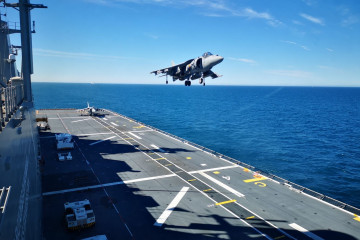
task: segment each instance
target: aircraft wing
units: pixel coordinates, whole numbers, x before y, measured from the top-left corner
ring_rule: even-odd
[[[204,77],[208,77],[210,76],[213,78],[211,79],[217,78],[223,76],[216,73],[212,72],[214,71],[209,70],[209,71],[204,72]]]
[[[171,76],[175,74],[178,70],[179,69],[180,69],[187,66],[187,65],[191,63],[194,59],[191,59],[183,63],[166,68],[157,70],[151,72],[150,74],[154,73],[155,75],[162,74],[171,75]]]

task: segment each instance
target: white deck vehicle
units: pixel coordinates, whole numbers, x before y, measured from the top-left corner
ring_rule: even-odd
[[[64,204],[65,210],[65,219],[67,226],[68,230],[75,230],[81,228],[85,228],[93,226],[95,223],[95,216],[90,204],[89,200],[86,199],[82,201],[72,202],[70,203],[68,202]]]

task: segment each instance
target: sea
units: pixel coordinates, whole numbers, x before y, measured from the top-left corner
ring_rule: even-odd
[[[36,109],[63,108],[86,108],[89,101],[90,106],[109,109],[208,148],[266,171],[356,207],[360,208],[360,88],[320,87],[261,87],[239,86],[200,86],[162,85],[63,83],[35,83],[32,86]]]

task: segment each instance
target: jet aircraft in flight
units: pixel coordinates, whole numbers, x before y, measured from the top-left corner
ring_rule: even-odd
[[[79,109],[75,111],[80,112],[81,115],[85,114],[89,114],[90,116],[99,115],[104,115],[104,109],[92,107],[89,106],[89,102],[87,102],[87,108]]]
[[[158,70],[151,72],[151,74],[154,73],[155,75],[162,74],[160,77],[166,76],[166,84],[168,84],[167,76],[169,75],[173,77],[173,81],[179,80],[181,81],[185,81],[185,86],[191,86],[191,80],[199,79],[199,83],[205,85],[205,78],[211,76],[213,79],[223,76],[218,74],[211,71],[211,68],[223,61],[223,57],[218,55],[214,55],[209,52],[205,52],[202,56],[197,58],[191,59],[183,63],[166,68]]]

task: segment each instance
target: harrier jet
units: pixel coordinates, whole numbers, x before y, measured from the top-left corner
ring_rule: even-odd
[[[173,77],[173,81],[179,80],[181,81],[185,81],[185,86],[191,86],[191,80],[199,79],[199,83],[205,85],[205,78],[210,76],[213,78],[222,77],[210,70],[211,68],[223,61],[223,57],[218,55],[214,55],[209,52],[205,52],[202,56],[197,58],[191,59],[183,63],[166,68],[150,72],[156,74],[154,75],[163,74],[159,77],[166,76],[166,84],[168,84],[167,76],[169,75]]]
[[[80,112],[81,115],[88,114],[91,116],[98,115],[104,115],[104,110],[100,108],[90,107],[89,102],[87,102],[87,108],[79,109],[75,111]]]

